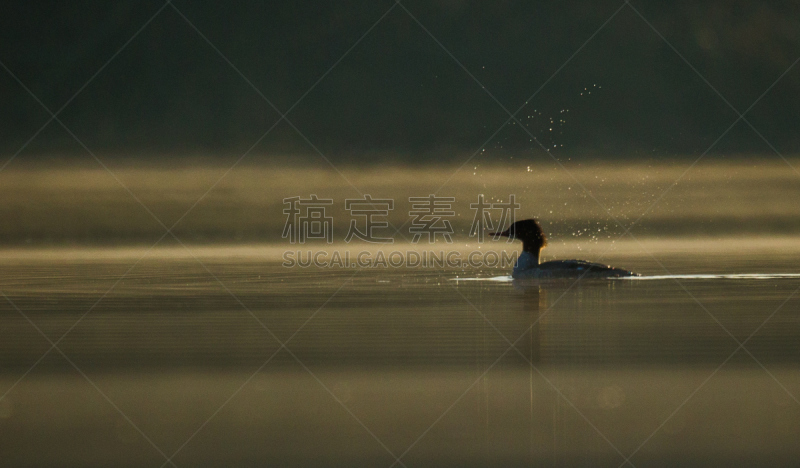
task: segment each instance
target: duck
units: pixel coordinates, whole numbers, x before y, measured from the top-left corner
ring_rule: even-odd
[[[512,272],[512,279],[567,279],[572,278],[604,279],[641,276],[631,271],[602,264],[589,262],[584,260],[557,260],[540,263],[541,252],[547,245],[547,238],[539,223],[536,219],[527,219],[512,223],[506,231],[489,233],[495,237],[499,236],[522,241],[522,251],[519,256]]]

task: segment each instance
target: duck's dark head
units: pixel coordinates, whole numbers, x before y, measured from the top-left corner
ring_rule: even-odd
[[[528,219],[513,223],[507,230],[497,233],[491,233],[491,235],[498,236],[503,236],[522,241],[523,245],[523,251],[529,252],[538,256],[541,249],[547,245],[547,239],[539,223],[534,219]]]

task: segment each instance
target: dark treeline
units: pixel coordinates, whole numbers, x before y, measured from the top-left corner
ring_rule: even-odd
[[[406,1],[390,10],[393,1],[344,2],[173,2],[174,7],[155,1],[4,2],[0,10],[0,60],[34,97],[8,72],[0,69],[0,149],[5,159],[19,150],[51,117],[42,105],[55,112],[68,103],[58,117],[89,149],[107,154],[243,153],[256,142],[259,153],[314,153],[309,141],[332,159],[375,154],[407,154],[410,160],[475,151],[486,141],[486,151],[536,149],[530,133],[555,154],[588,154],[612,158],[643,154],[665,157],[703,153],[738,119],[736,111],[745,112],[800,56],[800,8],[796,2],[632,2],[629,8],[619,1],[531,2]],[[787,154],[800,152],[800,107],[789,104],[800,94],[800,65],[789,71],[747,114],[747,118],[777,150]],[[21,152],[25,155],[79,153],[85,151],[65,129],[53,121]],[[719,141],[711,152],[723,154],[769,152],[771,148],[742,120]],[[492,136],[509,117],[504,108],[517,113],[517,120]],[[291,124],[278,121],[285,111]],[[117,56],[109,60],[141,28]]]

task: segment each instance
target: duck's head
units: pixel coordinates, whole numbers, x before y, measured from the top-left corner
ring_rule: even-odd
[[[534,219],[526,219],[514,223],[506,230],[502,232],[490,233],[490,235],[507,237],[522,241],[523,245],[523,251],[534,253],[538,256],[541,249],[547,245],[547,239],[539,223]]]

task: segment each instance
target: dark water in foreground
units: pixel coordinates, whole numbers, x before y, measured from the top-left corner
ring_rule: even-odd
[[[664,278],[647,281],[563,282],[523,286],[497,281],[450,281],[456,277],[497,276],[498,271],[286,269],[274,263],[223,257],[144,259],[122,257],[98,260],[7,259],[0,274],[0,313],[0,463],[4,466],[616,466],[796,466],[800,450],[800,278]],[[795,273],[796,259],[782,254],[750,256],[739,251],[734,260],[696,255],[673,256],[667,265],[673,273]],[[625,266],[664,275],[641,258],[631,256]]]

